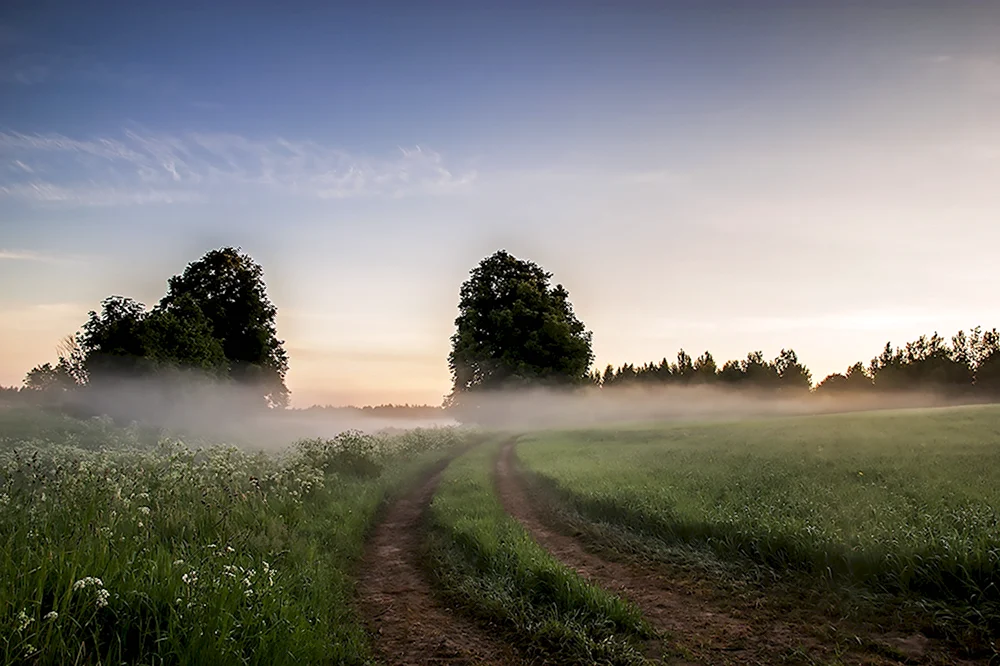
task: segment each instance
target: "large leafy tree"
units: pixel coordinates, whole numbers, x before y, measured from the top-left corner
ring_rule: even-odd
[[[60,354],[60,367],[66,366],[67,375],[76,366],[72,359],[81,358],[85,377],[91,382],[114,381],[122,378],[149,375],[167,368],[192,368],[222,376],[228,365],[221,344],[213,335],[210,323],[190,296],[185,295],[179,298],[171,309],[156,307],[149,313],[141,302],[115,295],[104,300],[100,312],[92,311],[80,334],[75,339],[76,345],[64,344],[69,351],[67,355]]]
[[[451,400],[458,403],[467,392],[531,385],[571,385],[585,382],[592,359],[591,335],[574,313],[567,290],[561,285],[550,285],[551,274],[532,262],[518,259],[502,249],[481,261],[461,287],[459,309],[449,362],[454,384]]]
[[[92,310],[78,337],[85,357],[86,370],[91,382],[99,383],[105,380],[147,373],[153,369],[153,364],[149,358],[149,350],[145,330],[146,308],[141,302],[122,296],[112,296],[102,300],[100,313]]]
[[[188,307],[185,303],[188,298],[203,313],[229,364],[229,376],[236,381],[260,390],[263,397],[274,405],[283,406],[287,404],[289,392],[283,381],[289,365],[287,354],[276,332],[276,308],[267,297],[262,268],[238,248],[227,247],[209,252],[199,260],[188,265],[183,273],[170,279],[167,294],[160,302],[160,309],[166,313],[175,313]]]

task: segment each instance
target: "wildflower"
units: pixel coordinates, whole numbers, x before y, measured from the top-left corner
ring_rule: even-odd
[[[145,515],[150,515],[151,511],[149,507],[147,506],[139,506],[137,509],[139,512]]]
[[[44,620],[49,621],[53,621],[57,619],[58,619],[59,613],[53,610],[46,614],[43,618]]]
[[[75,591],[92,586],[99,588],[103,588],[103,583],[101,579],[94,577],[86,577],[75,582],[72,589]]]
[[[174,567],[175,566],[178,566],[184,564],[184,560],[182,559],[178,559],[173,562]]]
[[[36,652],[36,648],[32,645],[30,643],[25,645],[25,652],[24,656],[29,657]]]
[[[3,493],[1,494],[0,495],[0,506],[5,506],[9,504],[10,502],[10,498],[8,494],[7,493]]]
[[[96,607],[100,609],[108,606],[108,600],[110,596],[110,592],[105,589],[98,589],[96,593],[96,600],[95,598]]]
[[[24,631],[30,624],[34,622],[34,618],[27,615],[23,609],[18,613],[17,619],[18,629],[17,627],[18,632]]]
[[[197,582],[198,578],[196,571],[192,571],[183,575],[182,576],[182,581],[186,584],[193,585]]]

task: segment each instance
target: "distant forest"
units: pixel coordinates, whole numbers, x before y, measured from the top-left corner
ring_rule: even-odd
[[[682,348],[673,363],[665,359],[638,366],[627,364],[615,368],[609,364],[603,371],[595,370],[588,375],[589,383],[604,388],[643,384],[680,385],[715,385],[732,388],[774,389],[783,391],[812,391],[819,394],[856,393],[878,391],[928,391],[950,394],[1000,394],[1000,335],[996,329],[984,330],[978,327],[968,332],[960,331],[948,342],[936,332],[894,348],[890,342],[867,365],[860,361],[847,368],[845,372],[829,374],[814,387],[811,372],[801,363],[793,349],[784,350],[773,360],[766,360],[760,351],[751,352],[744,360],[729,360],[719,367],[711,354],[707,351],[694,360]]]

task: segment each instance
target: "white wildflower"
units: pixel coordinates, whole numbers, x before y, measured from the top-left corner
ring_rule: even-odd
[[[53,621],[57,619],[59,615],[58,612],[53,610],[46,614],[43,619],[47,621]]]
[[[24,631],[30,624],[34,622],[34,618],[27,615],[23,609],[18,613],[17,620],[17,631],[20,632]]]
[[[5,506],[9,504],[10,502],[10,498],[8,494],[7,493],[3,493],[1,494],[0,495],[0,506]]]
[[[193,585],[197,582],[198,578],[196,571],[192,571],[183,575],[182,576],[182,581],[186,584]]]
[[[98,589],[96,592],[96,597],[95,602],[97,608],[103,608],[108,606],[108,600],[110,596],[110,592],[105,589]]]
[[[72,589],[75,591],[92,586],[99,588],[103,588],[103,583],[101,579],[94,577],[86,577],[75,582]]]
[[[24,656],[29,657],[36,652],[36,648],[30,644],[25,644],[25,651]]]
[[[175,566],[183,565],[184,564],[184,560],[182,559],[178,559],[174,561],[173,564]]]
[[[141,514],[146,515],[150,515],[151,511],[151,509],[147,506],[139,506],[137,509]]]

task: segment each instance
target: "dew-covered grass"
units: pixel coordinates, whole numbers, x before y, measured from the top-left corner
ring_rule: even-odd
[[[461,435],[450,429],[415,431],[390,437],[346,433],[333,440],[301,441],[283,454],[249,453],[234,447],[190,448],[181,442],[165,439],[151,446],[148,437],[101,422],[75,423],[58,418],[53,439],[39,438],[36,426],[0,430],[0,555],[0,663],[62,664],[181,663],[245,664],[367,663],[370,658],[369,640],[353,607],[353,578],[366,535],[387,495],[405,487],[427,466],[457,444]],[[94,432],[104,429],[106,447],[95,446]],[[83,432],[86,449],[71,433]],[[15,423],[10,411],[0,421]]]
[[[1000,634],[1000,406],[770,419],[735,423],[639,426],[532,434],[521,439],[516,454],[552,498],[593,523],[625,530],[636,538],[703,547],[724,558],[765,565],[777,572],[799,572],[835,585],[850,585],[926,602],[935,614],[954,614],[988,637]]]
[[[445,471],[429,510],[429,552],[437,582],[450,598],[469,611],[519,637],[521,646],[546,663],[645,664],[638,642],[653,635],[637,609],[614,595],[591,585],[556,560],[536,543],[518,522],[506,514],[494,490],[491,473],[498,451],[497,443],[477,447],[452,462]]]

